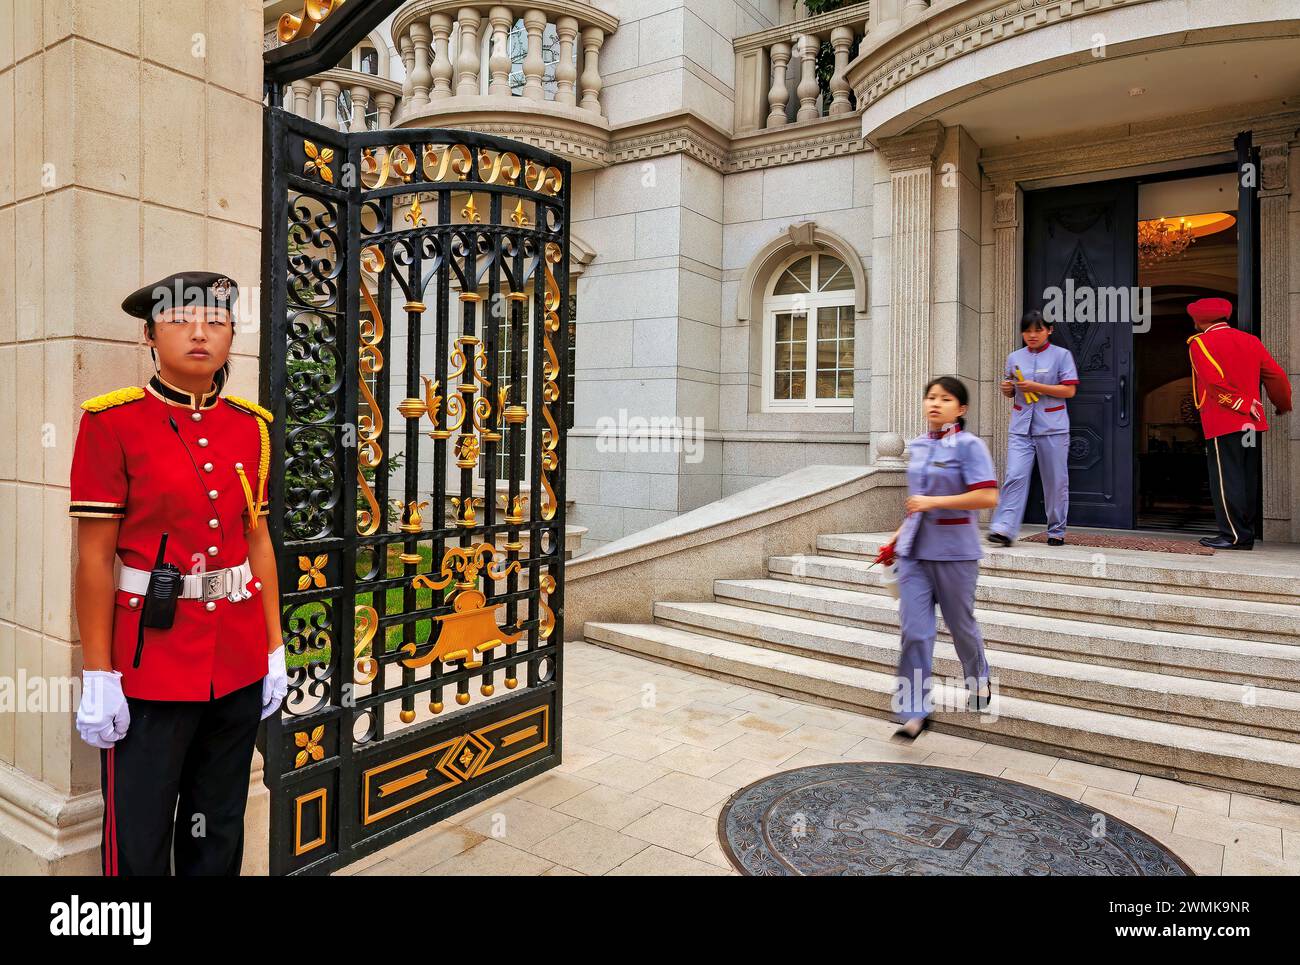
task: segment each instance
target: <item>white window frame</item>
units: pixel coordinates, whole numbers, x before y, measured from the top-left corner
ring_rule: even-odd
[[[835,252],[818,250],[814,252],[800,252],[783,261],[773,273],[768,283],[763,305],[762,388],[762,412],[820,412],[853,410],[854,397],[830,399],[809,398],[792,400],[775,398],[775,355],[776,315],[801,311],[805,314],[806,355],[805,387],[815,393],[816,365],[816,309],[823,307],[848,308],[854,324],[855,371],[856,365],[857,342],[861,335],[856,309],[856,286],[833,292],[815,292],[820,281],[821,255],[828,255],[844,264],[843,272],[851,274],[848,264]],[[772,293],[786,269],[809,255],[814,259],[812,277],[814,292],[777,296]]]

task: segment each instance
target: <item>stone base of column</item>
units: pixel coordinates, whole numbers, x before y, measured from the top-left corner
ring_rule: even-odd
[[[101,871],[102,798],[99,790],[68,796],[0,762],[0,875],[98,875]],[[245,846],[242,873],[246,875],[267,875],[269,867],[269,792],[262,782],[263,764],[260,754],[256,754],[250,776],[249,797],[245,818]]]

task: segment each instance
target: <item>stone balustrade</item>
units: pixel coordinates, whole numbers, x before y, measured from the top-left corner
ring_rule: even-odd
[[[599,59],[604,42],[617,28],[618,20],[583,0],[538,0],[529,4],[469,3],[446,0],[419,0],[404,7],[393,21],[392,37],[405,65],[400,107],[395,122],[468,108],[543,111],[559,107],[604,123],[600,95],[603,84]]]
[[[340,130],[356,132],[368,129],[384,129],[391,126],[394,112],[402,95],[402,83],[371,74],[342,68],[335,68],[289,84],[283,93],[282,104],[285,109],[308,119]],[[367,115],[373,115],[372,124],[367,124]]]
[[[852,113],[857,107],[847,76],[848,66],[858,54],[927,15],[931,8],[931,0],[868,0],[812,17],[782,24],[734,39],[736,62],[735,133],[741,134]],[[818,78],[818,62],[823,56],[829,60],[829,70]]]

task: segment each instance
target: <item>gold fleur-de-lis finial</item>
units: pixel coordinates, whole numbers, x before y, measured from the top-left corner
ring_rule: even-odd
[[[405,216],[405,220],[409,222],[414,227],[425,226],[427,222],[423,215],[418,195],[413,197],[413,201],[409,210]]]
[[[468,200],[461,211],[461,215],[467,223],[481,223],[481,217],[477,211],[473,193],[470,193]]]
[[[313,585],[318,588],[326,586],[327,581],[325,576],[321,571],[325,566],[328,560],[327,554],[321,554],[312,559],[302,555],[298,557],[299,568],[303,571],[298,580],[298,590],[303,590]]]
[[[318,148],[312,141],[304,140],[303,145],[307,160],[304,166],[304,174],[316,173],[325,183],[332,184],[334,180],[334,174],[329,165],[333,160],[335,151],[331,148]]]

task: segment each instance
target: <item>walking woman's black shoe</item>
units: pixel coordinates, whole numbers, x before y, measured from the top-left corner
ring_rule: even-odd
[[[987,541],[991,544],[1009,548],[1013,543],[1008,537],[1000,533],[994,532],[987,533]]]
[[[992,696],[992,691],[990,681],[985,681],[984,686],[981,690],[977,690],[970,693],[968,706],[972,711],[981,712],[987,710],[991,702]]]
[[[929,718],[913,718],[895,731],[893,736],[909,741],[913,741],[923,732],[929,727]],[[919,726],[915,726],[914,730],[910,729],[908,725],[915,725],[915,721],[919,721]]]
[[[1064,545],[1064,539],[1056,537],[1049,537],[1047,540],[1047,545],[1054,547]]]

